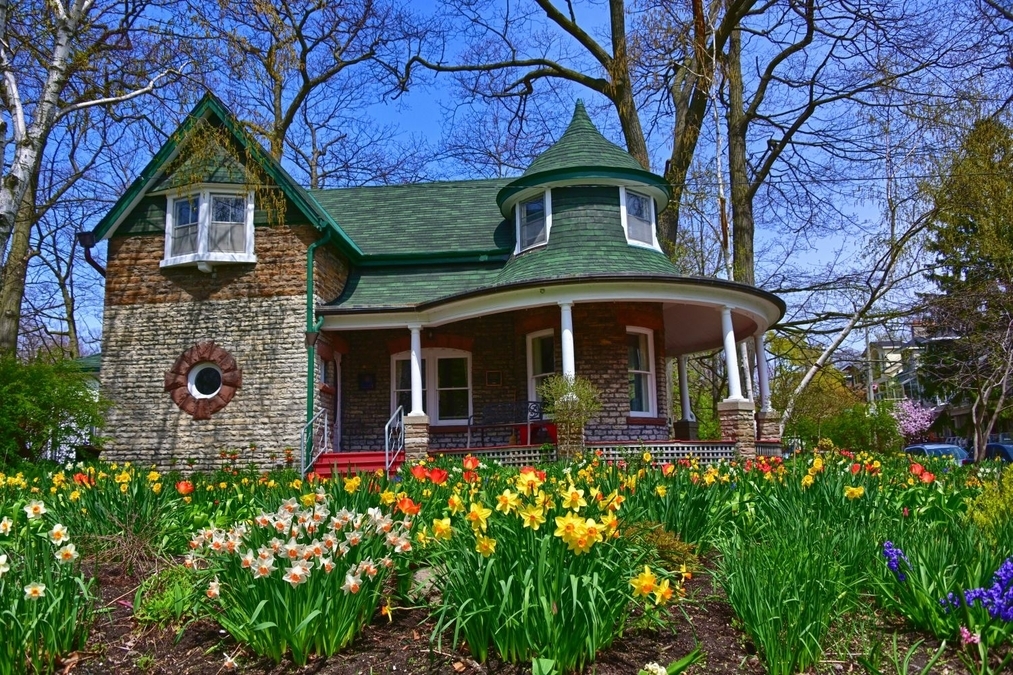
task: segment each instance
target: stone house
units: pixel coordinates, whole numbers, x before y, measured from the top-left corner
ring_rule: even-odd
[[[383,450],[392,428],[402,434],[409,452],[484,446],[535,446],[553,434],[538,408],[538,384],[551,373],[586,376],[603,391],[603,412],[587,427],[587,441],[606,444],[667,443],[695,437],[684,368],[689,353],[725,347],[730,389],[721,409],[729,440],[747,454],[754,448],[754,403],[742,397],[736,343],[752,339],[763,354],[763,333],[781,318],[785,307],[778,298],[757,288],[717,279],[684,276],[658,245],[657,217],[671,198],[667,184],[597,132],[579,101],[566,133],[518,178],[319,190],[304,189],[244,131],[216,98],[207,95],[83,243],[108,242],[101,390],[113,402],[104,457],[171,465],[181,461],[207,465],[224,452],[264,466],[278,464],[288,448],[314,446],[333,454]],[[759,360],[760,437],[771,417],[764,358]],[[681,377],[681,420],[672,419],[675,370]]]

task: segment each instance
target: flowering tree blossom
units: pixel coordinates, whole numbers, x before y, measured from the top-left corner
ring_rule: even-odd
[[[905,399],[894,408],[893,415],[898,424],[898,429],[907,442],[915,442],[920,440],[931,425],[935,418],[935,414],[931,408],[927,408],[909,399]]]

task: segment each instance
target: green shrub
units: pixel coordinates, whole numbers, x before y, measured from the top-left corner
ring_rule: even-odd
[[[104,405],[88,382],[88,376],[72,361],[63,360],[51,362],[39,359],[23,362],[12,356],[0,356],[0,466],[8,465],[19,459],[35,462],[50,448],[92,444],[91,430],[103,424],[102,414]]]

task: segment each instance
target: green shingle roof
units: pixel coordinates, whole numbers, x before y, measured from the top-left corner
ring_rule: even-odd
[[[671,190],[664,178],[648,171],[629,153],[603,136],[589,118],[582,102],[578,100],[570,124],[560,139],[535,159],[523,174],[503,187],[496,197],[502,214],[507,215],[519,200],[530,197],[546,187],[562,185],[591,185],[600,184],[625,185],[647,190],[655,201],[659,211],[664,209],[671,195]]]
[[[527,177],[551,171],[591,167],[602,168],[644,170],[643,166],[622,148],[606,139],[594,125],[587,114],[583,102],[578,99],[570,124],[560,139],[535,159],[521,177]]]
[[[101,353],[97,353],[92,355],[78,358],[75,362],[77,364],[81,371],[88,373],[97,373],[100,371],[102,358]]]
[[[671,279],[680,277],[679,271],[661,251],[627,244],[619,216],[618,188],[596,187],[570,187],[553,190],[552,226],[547,244],[512,257],[506,261],[499,260],[476,264],[458,264],[420,265],[409,267],[359,267],[354,270],[342,294],[327,306],[332,312],[402,310],[450,299],[467,293],[489,291],[512,286],[594,278],[654,277]]]
[[[338,223],[367,256],[426,256],[432,258],[470,254],[506,255],[512,251],[514,244],[514,224],[504,219],[496,204],[496,194],[509,181],[500,179],[378,186],[308,191]]]

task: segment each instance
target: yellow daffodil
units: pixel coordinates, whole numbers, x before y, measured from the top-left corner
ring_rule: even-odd
[[[480,503],[471,503],[466,518],[470,522],[472,527],[476,532],[480,530],[485,533],[487,526],[487,520],[492,513],[491,509],[486,508]]]
[[[541,524],[545,523],[545,517],[541,508],[536,505],[532,505],[518,511],[524,527],[537,531]]]
[[[846,497],[852,500],[857,499],[863,496],[865,491],[863,486],[852,487],[850,486],[846,486],[844,492]]]
[[[495,552],[496,544],[496,540],[485,536],[481,536],[476,539],[476,545],[475,550],[485,557],[488,557]]]
[[[801,485],[804,489],[810,486],[814,483],[814,479],[811,474],[807,473],[801,480]]]
[[[381,504],[388,506],[392,504],[396,501],[396,496],[394,492],[390,490],[386,490],[381,493],[380,498]]]
[[[663,605],[670,601],[674,593],[674,589],[672,588],[668,579],[664,579],[654,588],[655,604],[658,605]]]
[[[505,489],[497,498],[497,503],[496,510],[505,514],[508,514],[516,510],[520,507],[519,495],[510,491],[509,489]]]
[[[359,488],[361,484],[361,477],[357,475],[351,478],[345,478],[343,482],[344,482],[344,489],[346,493],[350,494],[354,494]]]
[[[659,485],[655,487],[655,491],[658,497],[664,498],[667,493],[667,486],[663,485]]]
[[[630,585],[634,588],[634,597],[646,597],[654,592],[656,586],[657,578],[646,564],[642,573],[630,580]]]
[[[560,495],[563,499],[562,504],[563,507],[578,512],[580,508],[587,506],[587,502],[584,498],[584,490],[576,488],[574,485],[570,484],[566,490],[561,491]]]
[[[452,534],[451,519],[449,517],[441,519],[434,519],[432,523],[433,537],[435,539],[450,539]]]
[[[159,481],[161,476],[159,472],[153,470],[148,473],[147,477],[148,483],[155,483]]]
[[[451,515],[456,515],[464,512],[465,508],[463,500],[458,494],[454,493],[448,499],[448,507]]]

